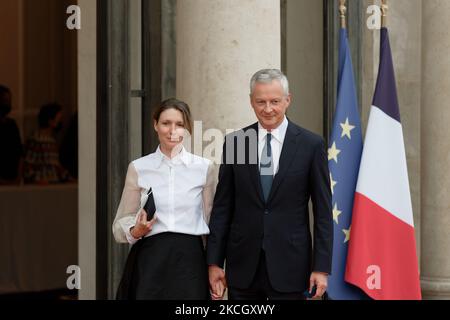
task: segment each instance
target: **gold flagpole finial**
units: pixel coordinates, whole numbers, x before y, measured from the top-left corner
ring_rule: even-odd
[[[346,0],[340,0],[340,4],[339,8],[340,14],[341,28],[346,28],[346,15],[347,9],[346,4]]]
[[[386,27],[387,25],[387,12],[389,8],[387,4],[387,0],[382,0],[381,10],[382,16],[382,27]]]

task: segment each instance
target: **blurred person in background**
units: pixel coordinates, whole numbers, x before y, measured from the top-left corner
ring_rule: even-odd
[[[24,170],[24,182],[28,184],[39,184],[43,185],[68,182],[70,178],[69,172],[60,164],[59,150],[55,136],[62,128],[62,106],[56,103],[50,103],[41,107],[38,117],[39,123],[39,128],[26,142],[25,147]]]
[[[15,120],[8,116],[12,109],[12,97],[10,89],[0,84],[0,150],[1,154],[0,161],[0,185],[9,185],[20,184],[20,178],[22,149],[22,145],[19,130],[15,121]]]

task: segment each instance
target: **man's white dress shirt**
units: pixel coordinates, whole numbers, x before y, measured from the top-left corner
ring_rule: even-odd
[[[285,115],[283,122],[275,129],[270,132],[272,135],[271,143],[272,153],[272,157],[274,168],[274,174],[278,173],[279,167],[279,162],[282,149],[288,126],[288,121]],[[262,157],[262,153],[267,140],[267,135],[268,131],[262,127],[258,121],[258,153],[259,157],[258,164],[260,168],[260,160]]]

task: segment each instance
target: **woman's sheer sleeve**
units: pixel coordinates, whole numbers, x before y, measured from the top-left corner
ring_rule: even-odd
[[[138,185],[138,177],[137,172],[133,164],[131,163],[128,168],[124,187],[120,203],[118,207],[115,219],[113,223],[113,233],[116,241],[120,243],[127,243],[134,244],[138,239],[133,238],[130,232],[130,229],[135,226],[136,218],[140,205],[141,189]]]

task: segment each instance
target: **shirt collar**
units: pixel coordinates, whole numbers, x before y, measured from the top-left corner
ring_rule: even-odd
[[[282,123],[275,129],[270,132],[271,133],[273,138],[275,138],[278,142],[282,143],[284,139],[287,129],[288,125],[288,121],[286,116],[284,116],[284,119]],[[267,130],[263,128],[261,124],[258,121],[258,129],[259,133],[258,138],[259,142],[263,142],[268,132]]]
[[[159,168],[164,161],[165,161],[170,164],[184,164],[186,167],[192,160],[190,155],[183,146],[181,150],[176,156],[171,159],[170,159],[165,155],[164,155],[161,150],[159,145],[155,153],[156,157],[156,168]]]

